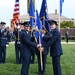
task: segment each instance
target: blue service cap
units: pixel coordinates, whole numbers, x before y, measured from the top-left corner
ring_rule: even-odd
[[[56,24],[54,25],[58,26],[57,22],[54,20],[50,20],[47,22],[51,25]]]
[[[26,26],[30,26],[30,22],[28,21],[24,21],[26,22],[22,23],[22,25]]]
[[[6,25],[6,23],[1,21],[0,25],[1,24],[2,25]]]

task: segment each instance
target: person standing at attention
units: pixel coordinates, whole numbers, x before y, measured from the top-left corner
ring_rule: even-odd
[[[67,30],[65,34],[66,39],[66,43],[68,43],[69,37],[69,32]]]
[[[61,43],[61,35],[57,27],[58,25],[56,21],[54,20],[49,20],[48,22],[50,25],[50,29],[52,34],[52,38],[51,36],[49,40],[47,41],[49,42],[45,42],[47,43],[43,45],[46,47],[50,47],[50,55],[52,58],[52,63],[53,67],[54,75],[62,75],[61,67],[60,62],[60,58],[63,53]]]
[[[0,63],[5,63],[6,61],[6,46],[8,34],[6,27],[5,28],[6,23],[4,22],[2,22],[0,23],[2,27],[0,30]]]

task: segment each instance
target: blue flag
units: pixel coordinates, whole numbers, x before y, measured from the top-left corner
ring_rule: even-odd
[[[42,26],[40,20],[37,9],[36,11],[36,26],[38,30],[42,29]],[[36,31],[36,35],[35,33],[36,39],[38,39],[39,35],[39,31]]]
[[[30,0],[30,9],[29,10],[30,22],[32,28],[34,25],[34,17],[35,19],[34,10],[34,5],[32,1],[33,0]]]
[[[38,40],[38,44],[41,44],[39,43],[43,44],[42,33],[38,31],[36,31],[35,34],[36,40]]]
[[[40,13],[40,18],[46,17],[45,16],[45,8],[46,0],[43,0],[42,3]]]
[[[39,30],[43,29],[42,28],[42,25],[40,21],[40,18],[38,14],[38,11],[36,9],[36,25],[38,29]],[[42,35],[40,31],[38,31],[37,31],[35,36],[37,36],[35,37],[40,40],[39,41],[38,43],[42,43]]]
[[[43,41],[42,34],[43,33],[39,32],[39,44],[43,44]]]
[[[50,24],[48,22],[50,19],[48,13],[47,3],[46,1],[45,8],[45,27],[48,32],[50,32]]]
[[[31,0],[27,0],[27,12],[29,13],[30,6],[30,2]],[[34,5],[34,9],[35,9],[35,0],[33,0],[32,1]],[[34,10],[34,11],[35,11],[36,10]]]
[[[35,36],[38,41],[39,34],[38,30],[37,32],[36,30],[35,35]]]
[[[47,10],[47,4],[46,0],[43,0],[42,3],[41,9],[40,12],[40,17],[42,21],[42,25],[43,25],[49,33],[50,30],[50,26],[49,28],[50,24],[49,26],[48,21],[50,20]]]
[[[48,32],[50,32],[50,26],[48,22],[49,21],[45,21],[45,27]]]
[[[60,0],[60,17],[62,14],[62,7],[64,0]]]
[[[40,18],[38,14],[38,11],[36,9],[36,25],[40,31],[41,28],[42,30],[42,25],[40,21]]]

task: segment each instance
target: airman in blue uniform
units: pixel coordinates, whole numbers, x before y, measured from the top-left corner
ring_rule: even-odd
[[[0,30],[0,63],[5,63],[6,61],[6,49],[7,37],[7,29],[5,27],[6,23],[5,22],[1,22],[0,25],[1,23],[2,27]]]
[[[15,39],[15,50],[16,58],[16,62],[17,64],[21,64],[22,62],[22,57],[21,53],[22,55],[21,50],[22,52],[21,47],[20,38],[21,26],[19,24],[20,28],[15,29],[13,33],[14,34],[16,38]]]
[[[68,43],[69,37],[69,32],[67,30],[65,34],[66,39],[66,43]]]
[[[20,37],[21,41],[21,44],[22,48],[21,46],[22,50],[22,59],[23,57],[22,64],[21,75],[29,75],[28,72],[29,72],[29,68],[31,60],[31,52],[34,51],[30,48],[33,47],[37,48],[37,47],[42,45],[37,45],[37,44],[31,41],[31,37],[29,31],[30,33],[30,26],[29,22],[25,22],[23,23],[25,30],[22,30]]]
[[[45,44],[43,45],[46,47],[50,47],[50,56],[52,57],[52,61],[53,67],[54,75],[62,75],[60,62],[60,58],[63,53],[61,43],[61,35],[58,29],[57,28],[58,25],[56,21],[52,20],[48,21],[50,23],[50,27],[52,34],[52,38],[51,36],[50,40],[47,40],[49,41]]]

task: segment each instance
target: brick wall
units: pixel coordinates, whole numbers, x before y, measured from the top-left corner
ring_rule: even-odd
[[[66,31],[68,31],[70,35],[71,36],[75,36],[75,28],[65,29],[67,28],[61,28],[60,31],[62,36],[65,36]]]

